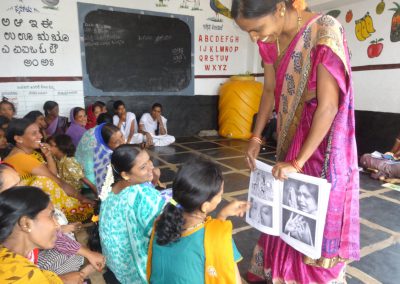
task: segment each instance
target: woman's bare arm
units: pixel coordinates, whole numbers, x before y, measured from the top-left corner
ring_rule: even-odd
[[[274,104],[275,77],[275,71],[273,65],[269,64],[264,64],[264,86],[262,95],[257,116],[257,118],[253,132],[254,135],[261,137],[263,130],[268,122],[273,110]],[[255,160],[258,155],[260,150],[260,146],[258,142],[250,139],[246,155],[249,167],[253,170],[255,169]]]

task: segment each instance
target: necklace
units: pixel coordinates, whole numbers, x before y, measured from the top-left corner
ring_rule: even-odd
[[[193,230],[201,226],[205,223],[205,221],[201,221],[203,222],[197,223],[197,224],[187,228],[183,229],[183,231],[188,231]]]
[[[187,215],[195,218],[200,219],[204,221],[205,219],[205,217],[200,215],[194,214],[189,214]]]
[[[13,146],[26,154],[30,155],[32,153],[29,153],[25,150],[17,145]]]
[[[297,15],[297,26],[296,35],[300,30],[301,24],[303,20],[301,14],[300,15],[298,11],[296,11]],[[280,56],[281,55],[281,51],[280,46],[279,35],[276,39],[276,41],[278,56]],[[287,46],[285,49],[286,50]]]

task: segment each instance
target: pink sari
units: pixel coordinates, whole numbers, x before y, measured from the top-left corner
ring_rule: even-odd
[[[274,62],[278,56],[271,54],[277,51],[275,45],[259,43],[260,53],[266,65],[275,63],[276,68],[275,108],[278,112],[278,136],[277,161],[290,161],[297,157],[310,129],[314,113],[318,105],[316,97],[316,77],[318,64],[322,64],[337,81],[340,91],[338,112],[327,135],[302,169],[308,175],[326,178],[332,184],[324,233],[321,259],[316,260],[308,259],[277,237],[262,234],[255,249],[248,277],[250,281],[271,280],[275,283],[340,283],[344,281],[345,259],[359,259],[359,182],[355,136],[353,97],[348,51],[343,29],[335,19],[329,16],[316,16],[303,27],[292,41],[279,63]]]

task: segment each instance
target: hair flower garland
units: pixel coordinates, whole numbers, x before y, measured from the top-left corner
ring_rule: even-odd
[[[99,198],[103,201],[107,198],[109,193],[112,189],[112,185],[114,182],[113,170],[111,164],[111,162],[107,167],[107,171],[105,180],[101,188],[101,191],[99,195]]]

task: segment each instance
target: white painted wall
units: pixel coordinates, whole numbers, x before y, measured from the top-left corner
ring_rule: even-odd
[[[3,52],[4,45],[24,45],[27,41],[6,41],[3,33],[12,31],[18,32],[20,28],[0,24],[0,77],[49,76],[82,76],[82,70],[80,53],[77,10],[77,2],[81,2],[120,7],[195,16],[194,45],[194,65],[195,75],[229,75],[250,72],[258,73],[262,72],[257,48],[255,44],[250,41],[248,35],[244,33],[235,25],[231,19],[221,16],[222,22],[213,22],[208,19],[215,17],[208,0],[198,0],[200,10],[191,10],[194,4],[193,0],[187,2],[188,8],[180,7],[185,0],[164,0],[165,7],[158,7],[159,0],[88,0],[84,1],[70,0],[61,0],[56,9],[47,9],[41,0],[0,0],[0,19],[25,19],[24,25],[32,19],[53,21],[53,30],[67,34],[70,40],[66,42],[59,42],[57,52],[46,57],[39,54],[35,55],[38,60],[53,58],[54,66],[46,66],[28,67],[24,66],[24,60],[35,58],[30,54],[16,54]],[[352,65],[357,66],[381,64],[400,63],[399,42],[393,44],[389,39],[390,23],[393,12],[387,10],[395,5],[388,1],[383,15],[376,16],[375,9],[378,0],[367,0],[363,1],[355,0],[346,1],[318,0],[311,0],[311,7],[329,8],[334,7],[341,10],[341,14],[338,18],[345,26],[350,49],[353,55],[352,60]],[[83,105],[83,85],[79,82],[0,83],[0,95],[5,95],[17,103],[18,115],[22,115],[32,109],[41,109],[44,100],[53,99],[59,101],[62,113],[66,115],[71,107],[77,105]],[[400,69],[393,70],[353,72],[353,76],[356,99],[356,109],[387,112],[400,112]],[[225,53],[228,57],[228,61],[216,65],[224,65],[221,71],[205,70],[205,64],[215,64],[215,62],[204,62],[205,55],[216,55],[210,51],[210,47],[221,43],[199,42],[199,36],[207,36],[225,35],[238,37],[238,42],[224,44],[238,48],[235,52]],[[376,32],[366,41],[360,43],[354,36],[354,20],[362,17],[369,10],[374,20]],[[227,79],[203,79],[197,78],[195,82],[195,95],[216,95],[220,84]],[[366,56],[369,41],[380,37],[384,37],[384,50],[379,58],[370,59]],[[350,8],[353,12],[353,20],[349,23],[345,23],[345,14]],[[17,8],[22,6],[33,8],[31,13]],[[225,6],[230,7],[232,0],[220,0]],[[31,44],[38,49],[39,42],[35,39]],[[27,26],[23,29],[28,32],[35,29]]]
[[[386,5],[383,13],[377,16],[376,7],[380,0],[370,0],[360,1],[354,0],[352,4],[343,4],[346,1],[340,1],[342,5],[338,6],[330,6],[331,9],[339,9],[341,12],[337,19],[341,22],[345,29],[347,37],[349,48],[352,54],[351,63],[353,67],[369,65],[390,64],[400,64],[400,42],[390,42],[390,34],[391,20],[394,12],[387,10],[396,6],[390,1],[385,1]],[[357,110],[398,113],[400,112],[400,69],[393,69],[389,70],[377,70],[353,72],[353,79],[355,94],[355,105]],[[364,41],[360,41],[356,38],[355,31],[355,21],[363,17],[368,11],[373,19],[376,32]],[[383,38],[383,51],[379,57],[371,58],[367,57],[367,50],[371,41],[379,38]],[[353,13],[353,18],[348,24],[345,19],[346,14],[350,9]]]
[[[181,0],[170,0],[162,1],[166,6],[160,6],[160,0],[88,0],[84,1],[70,0],[61,0],[55,9],[50,9],[40,0],[0,0],[0,19],[10,19],[10,25],[3,25],[0,21],[0,63],[0,77],[9,77],[82,76],[81,55],[78,23],[77,2],[88,3],[160,12],[170,16],[171,13],[194,16],[195,22],[194,37],[194,67],[195,75],[228,75],[248,72],[253,72],[254,58],[254,45],[250,43],[249,37],[238,28],[231,19],[220,15],[220,21],[211,21],[216,15],[210,6],[210,0],[196,0],[198,10],[192,10],[195,4],[194,0],[187,1]],[[0,83],[0,95],[4,95],[12,99],[17,105],[19,117],[32,109],[41,109],[44,100],[52,99],[60,102],[61,113],[66,114],[73,105],[83,105],[83,91],[80,84],[65,82],[62,89],[68,89],[75,94],[71,101],[72,96],[63,96],[57,93],[55,83],[49,82],[41,82],[41,84],[33,83]],[[58,42],[58,50],[54,53],[41,53],[32,54],[14,53],[12,47],[16,45],[28,45],[38,49],[42,41],[38,40],[37,33],[45,31],[49,34],[59,31],[69,37],[69,42]],[[195,95],[217,95],[218,87],[227,79],[195,79]],[[34,37],[33,41],[13,40],[8,40],[4,38],[5,33],[12,32],[16,34],[22,31],[26,33],[30,32]],[[52,22],[52,28],[32,27],[28,22],[36,19],[38,23],[47,19]],[[217,53],[213,50],[221,45],[233,47],[234,51]],[[234,37],[234,42],[215,42],[216,36]],[[229,60],[221,62],[210,61],[210,56],[222,55]],[[42,66],[41,59],[52,60],[53,65]],[[220,0],[221,3],[230,8],[231,0]],[[7,53],[1,52],[5,44],[12,50]],[[13,20],[22,20],[21,26],[15,26]],[[38,65],[27,67],[25,63],[33,63]],[[39,92],[33,93],[33,89],[39,90],[40,96],[34,96]],[[51,40],[44,43],[49,47]],[[210,70],[206,70],[206,65],[210,65]],[[183,6],[186,1],[187,7]],[[213,38],[214,42],[209,41]]]

